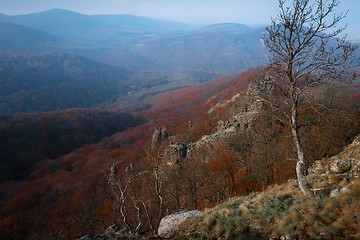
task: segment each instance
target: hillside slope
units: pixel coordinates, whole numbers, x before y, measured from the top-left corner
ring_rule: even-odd
[[[27,239],[34,238],[47,239],[54,236],[73,239],[90,233],[95,235],[102,234],[107,227],[115,223],[137,238],[155,234],[159,222],[162,216],[187,209],[201,209],[213,207],[233,197],[247,194],[256,191],[260,191],[270,185],[284,183],[294,174],[294,155],[289,137],[287,126],[273,119],[269,108],[257,104],[256,91],[258,84],[270,75],[263,67],[190,87],[148,97],[145,102],[150,105],[133,112],[147,120],[144,124],[110,136],[97,143],[84,146],[56,159],[46,159],[37,163],[23,181],[0,183],[0,222],[6,239],[14,239],[14,233]],[[319,116],[309,112],[307,116],[315,120],[306,129],[302,129],[306,150],[311,161],[339,152],[359,131],[358,98],[345,89],[336,101],[331,97],[327,99],[334,106],[341,106],[342,112],[346,111],[348,118],[339,118],[330,112]],[[118,211],[113,209],[126,209],[126,212]]]
[[[20,51],[26,51],[43,50],[56,49],[54,48],[67,44],[62,38],[52,34],[45,32],[33,29],[20,25],[12,23],[6,22],[0,22],[0,51],[13,51],[11,52]]]
[[[166,83],[168,81],[161,79],[156,79],[156,82],[152,82],[155,77],[144,79],[123,68],[106,65],[77,55],[64,53],[20,53],[18,54],[4,54],[0,55],[0,82],[1,86],[0,93],[0,113],[44,111],[77,107],[91,107],[112,99],[129,91]]]
[[[130,51],[167,66],[175,66],[181,69],[193,69],[225,74],[229,74],[245,70],[250,67],[259,66],[267,63],[267,52],[261,40],[263,36],[263,29],[251,29],[239,30],[230,28],[225,30],[221,27],[209,26],[209,29],[206,28],[191,32],[177,35],[170,35],[160,36],[156,38],[141,40],[135,45],[131,46]]]
[[[100,141],[102,138],[110,136],[115,133],[123,131],[130,127],[140,124],[140,119],[124,113],[118,113],[109,111],[90,109],[70,109],[65,111],[61,111],[41,113],[21,113],[9,115],[0,115],[0,149],[1,153],[0,168],[0,181],[23,179],[38,161],[48,158],[57,158],[69,152],[86,144],[94,143]]]
[[[356,139],[338,155],[316,162],[310,169],[309,180],[311,185],[315,187],[317,198],[309,198],[304,196],[297,187],[296,181],[292,179],[287,183],[271,187],[263,192],[253,193],[247,196],[234,198],[227,202],[212,209],[207,209],[202,216],[191,221],[181,231],[180,236],[173,239],[292,239],[360,239],[360,178],[360,134]],[[338,168],[341,161],[342,168]]]

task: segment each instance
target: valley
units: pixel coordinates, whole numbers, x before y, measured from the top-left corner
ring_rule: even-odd
[[[87,15],[63,9],[53,9],[42,12],[20,15],[0,15],[0,239],[108,239],[109,235],[102,235],[109,226],[115,224],[119,229],[110,236],[116,239],[162,239],[157,232],[161,220],[164,216],[181,211],[215,208],[196,221],[187,223],[188,228],[200,227],[197,234],[202,237],[232,239],[236,234],[252,238],[252,229],[260,229],[254,236],[263,237],[272,232],[268,225],[264,231],[258,226],[241,225],[241,229],[231,228],[213,216],[225,206],[228,210],[236,203],[237,210],[223,215],[233,218],[233,213],[242,214],[239,203],[250,201],[249,206],[257,206],[252,197],[239,197],[264,191],[288,191],[287,199],[298,197],[300,190],[291,189],[296,177],[296,153],[291,133],[289,96],[282,93],[287,86],[270,64],[269,59],[270,54],[264,43],[265,27],[251,27],[238,23],[222,23],[199,26],[127,14],[115,15]],[[359,78],[354,75],[353,84],[335,83],[305,87],[297,108],[297,126],[309,166],[321,159],[325,162],[332,156],[338,154],[360,135],[360,103]],[[331,236],[344,236],[345,232],[353,233],[357,219],[349,229],[341,225]],[[193,232],[184,229],[179,232],[180,239],[201,239]],[[304,87],[312,78],[312,74],[304,74],[296,87]],[[359,73],[355,60],[349,73]],[[278,235],[287,233],[281,222]],[[293,212],[287,205],[276,210]],[[272,201],[260,194],[261,201]],[[357,149],[353,142],[347,149]],[[358,48],[355,52],[356,60],[360,56]],[[351,197],[357,193],[351,190]]]
[[[108,111],[137,113],[150,107],[148,100],[151,96],[211,80],[223,75],[243,70],[250,66],[259,64],[256,59],[264,59],[261,45],[255,48],[247,45],[255,38],[260,38],[258,30],[254,35],[248,26],[237,24],[219,24],[197,29],[185,24],[129,15],[85,15],[61,9],[55,9],[27,15],[12,16],[0,15],[0,85],[0,109],[2,126],[15,126],[15,132],[23,132],[22,139],[28,139],[23,143],[26,150],[20,150],[19,140],[20,136],[13,136],[15,144],[9,142],[7,129],[3,128],[2,148],[5,152],[2,161],[5,167],[12,161],[11,166],[19,165],[19,176],[35,163],[43,158],[58,155],[41,147],[36,147],[31,139],[39,134],[16,128],[13,118],[29,123],[23,125],[34,129],[41,127],[33,124],[33,119],[43,119],[43,114],[56,116],[68,111],[79,112],[80,117],[84,111],[98,112],[98,109],[104,109]],[[7,167],[3,172],[10,172],[1,179],[11,179],[14,171]],[[71,147],[71,143],[60,143],[67,149],[79,148],[79,143]],[[252,53],[253,60],[249,63],[250,53],[247,49],[260,49]],[[64,130],[59,130],[59,135],[70,135]],[[52,117],[51,122],[59,128],[59,124]],[[91,138],[80,142],[89,143],[95,140]],[[45,145],[44,139],[36,144]],[[101,136],[109,136],[115,132],[110,132]],[[22,161],[26,161],[26,168],[22,167]],[[229,51],[223,51],[226,45]],[[230,49],[239,49],[235,53]],[[238,55],[242,51],[246,55]],[[26,141],[31,143],[28,147]],[[124,121],[120,117],[119,122]]]

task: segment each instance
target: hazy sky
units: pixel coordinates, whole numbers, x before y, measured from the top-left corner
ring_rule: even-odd
[[[127,13],[136,15],[153,17],[178,21],[189,23],[196,23],[205,24],[219,22],[237,22],[246,24],[251,26],[258,25],[262,25],[270,23],[271,16],[276,16],[277,10],[277,0],[0,0],[0,12],[10,15],[24,14],[29,13],[38,12],[54,8],[61,8],[71,10],[85,14],[120,14]],[[360,0],[341,0],[341,6],[338,11],[350,10],[348,17],[344,22],[349,22],[349,28],[355,28],[360,29],[360,14],[356,13],[360,10]]]

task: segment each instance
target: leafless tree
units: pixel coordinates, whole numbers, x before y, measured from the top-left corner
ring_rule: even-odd
[[[270,63],[276,77],[276,85],[286,99],[289,111],[285,112],[290,124],[291,132],[297,155],[297,159],[296,172],[299,186],[302,192],[307,195],[312,195],[313,191],[306,178],[307,172],[307,163],[305,156],[299,131],[298,115],[299,105],[306,97],[307,92],[312,88],[322,84],[351,80],[353,77],[349,70],[355,58],[354,56],[357,46],[346,41],[346,37],[340,37],[346,27],[338,27],[339,22],[346,17],[347,13],[336,14],[334,11],[339,4],[339,0],[279,0],[279,13],[270,26],[266,28],[267,34],[263,39],[265,45],[270,53]]]
[[[150,224],[151,232],[156,233],[162,217],[164,216],[164,178],[166,165],[163,154],[166,145],[162,143],[156,148],[149,148],[145,150],[145,159],[147,164],[147,168],[149,173],[146,181],[149,188],[155,196],[156,202],[158,207],[156,211],[157,213],[155,218],[156,222],[154,225]],[[148,209],[144,206],[147,216],[148,220],[149,218]]]
[[[143,224],[140,217],[140,208],[138,205],[138,200],[133,197],[129,196],[129,191],[135,181],[142,176],[146,172],[142,171],[136,172],[133,165],[129,164],[126,168],[122,178],[118,176],[117,161],[110,167],[110,173],[108,176],[108,182],[110,189],[116,200],[116,207],[119,211],[122,218],[122,220],[126,227],[128,231],[132,232],[133,231],[138,231]],[[128,202],[132,202],[137,214],[136,215],[136,222],[135,224],[130,221],[127,206],[132,205]]]

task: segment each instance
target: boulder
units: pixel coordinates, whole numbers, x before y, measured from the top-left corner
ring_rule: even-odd
[[[158,230],[158,236],[162,237],[163,238],[171,238],[180,228],[185,221],[190,218],[202,215],[202,212],[198,210],[194,210],[190,211],[184,211],[176,213],[163,217],[160,222]]]
[[[350,170],[352,165],[352,159],[348,159],[348,158],[343,159],[339,158],[341,159],[334,159],[330,162],[329,166],[329,170],[333,173],[338,174],[346,172]]]
[[[345,186],[340,189],[335,189],[330,192],[329,197],[332,198],[338,197],[339,195],[343,194],[343,193],[348,191],[348,186]]]
[[[282,236],[281,235],[280,240],[292,240],[293,239],[291,235],[289,234],[287,234]]]

